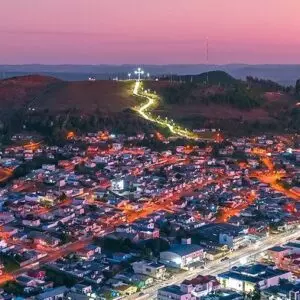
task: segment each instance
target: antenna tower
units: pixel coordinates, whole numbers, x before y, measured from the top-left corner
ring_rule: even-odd
[[[206,61],[208,67],[209,55],[209,50],[208,37],[206,40]],[[206,82],[208,85],[209,80],[208,69],[207,71],[207,78]]]

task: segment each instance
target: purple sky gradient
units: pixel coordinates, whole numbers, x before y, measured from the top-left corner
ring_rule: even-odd
[[[300,0],[9,0],[3,1],[0,11],[0,64],[21,64],[31,63],[54,64],[94,64],[151,63],[155,64],[184,63],[206,63],[205,47],[207,36],[209,40],[209,63],[223,64],[230,63],[300,63]]]

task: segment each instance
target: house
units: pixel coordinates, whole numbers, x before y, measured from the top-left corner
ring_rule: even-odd
[[[164,278],[164,277],[166,273],[166,269],[164,265],[156,263],[144,261],[133,262],[132,265],[135,274],[141,274],[153,277],[154,278],[159,279]]]
[[[181,284],[181,290],[190,293],[195,296],[199,299],[204,296],[219,289],[220,289],[220,284],[217,279],[213,276],[208,275],[206,276],[198,275],[198,276],[190,280],[184,280]]]
[[[284,245],[286,247],[291,248],[291,253],[294,254],[300,254],[300,240],[294,240],[296,241],[292,241]]]
[[[79,284],[75,284],[71,289],[72,291],[77,292],[81,294],[87,294],[92,293],[92,287],[91,285]]]
[[[124,285],[120,285],[114,288],[120,295],[124,296],[128,296],[133,294],[137,292],[138,288],[136,286],[132,285],[122,284]]]
[[[60,243],[60,239],[54,237],[50,235],[44,235],[37,233],[38,234],[33,234],[33,237],[34,243],[44,246],[55,247]]]
[[[42,280],[44,280],[46,276],[46,272],[43,270],[39,270],[40,269],[36,270],[29,270],[28,272],[28,276],[30,276],[30,277]]]
[[[241,266],[224,273],[218,274],[217,278],[221,282],[222,287],[232,289],[243,292],[248,293],[254,290],[258,286],[262,290],[270,287],[279,284],[280,279],[291,279],[292,275],[291,272],[282,270],[275,267],[261,264],[253,264],[251,265]]]
[[[278,264],[282,261],[285,256],[291,253],[291,248],[288,248],[279,246],[275,246],[267,250],[267,255],[270,259],[271,260],[277,265]]]
[[[279,264],[282,269],[290,271],[295,273],[299,273],[300,267],[300,254],[292,254],[284,257],[283,258],[280,262],[280,264]]]
[[[9,238],[16,234],[18,231],[18,229],[17,228],[6,225],[5,225],[1,227],[0,233],[0,237],[7,238]]]
[[[159,289],[158,292],[157,299],[160,300],[171,300],[169,299],[176,300],[196,300],[196,297],[187,292],[182,290],[180,286],[175,285],[171,285]]]
[[[139,239],[143,240],[159,238],[160,234],[160,230],[157,228],[143,228],[141,227],[135,230],[135,232],[137,232],[139,236]]]
[[[34,287],[38,286],[38,285],[40,281],[40,280],[30,277],[26,275],[21,275],[16,278],[16,282],[22,286],[27,287]]]
[[[274,286],[273,286],[262,291],[261,294],[261,300],[277,299],[288,300],[300,300],[300,283],[283,282],[278,285]]]
[[[64,286],[60,286],[60,287],[53,288],[38,295],[36,297],[37,300],[55,300],[64,299],[65,294],[70,290],[68,288]]]
[[[202,247],[197,245],[191,244],[175,244],[170,247],[170,249],[166,251],[160,252],[160,262],[166,265],[167,266],[179,268],[186,269],[192,266],[192,264],[202,261],[204,257],[204,251]]]
[[[243,294],[241,293],[236,292],[232,290],[224,289],[220,289],[218,290],[207,295],[208,296],[201,297],[201,300],[243,300],[245,299]]]
[[[95,255],[96,254],[101,254],[101,248],[97,246],[93,245],[87,245],[86,247],[82,249],[77,251],[77,253],[80,257],[85,259],[89,259]]]

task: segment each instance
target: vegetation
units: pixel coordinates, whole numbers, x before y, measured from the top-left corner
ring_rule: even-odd
[[[87,82],[70,84],[65,82],[33,77],[13,79],[8,89],[12,89],[11,99],[18,100],[17,105],[10,105],[8,99],[2,99],[8,105],[0,113],[0,143],[9,143],[11,135],[22,130],[34,131],[44,136],[46,143],[60,145],[64,143],[68,131],[73,131],[77,133],[102,130],[129,135],[135,135],[141,132],[152,134],[157,128],[149,122],[141,118],[131,109],[136,103],[137,99],[131,97],[131,86],[122,83],[110,82],[101,82],[96,84]],[[295,131],[300,128],[300,116],[299,107],[293,107],[293,103],[276,101],[271,103],[265,100],[264,93],[272,91],[285,93],[286,99],[296,99],[300,94],[300,80],[298,80],[295,87],[284,87],[272,81],[249,77],[245,81],[237,80],[223,71],[214,71],[197,75],[173,76],[172,82],[164,80],[144,82],[145,88],[150,88],[162,96],[162,106],[157,108],[166,110],[165,115],[171,115],[181,124],[190,128],[213,127],[237,134],[245,134],[271,130],[276,131],[290,130]],[[226,116],[226,110],[215,118],[205,112],[201,113],[203,106],[209,106],[213,104],[214,109],[223,108],[232,108],[236,109],[230,116]],[[262,121],[254,114],[244,120],[243,115],[258,107],[270,116],[270,120]],[[106,101],[95,100],[98,104],[90,107],[81,97],[90,98],[81,90],[88,90],[92,99],[103,93],[107,97]],[[188,108],[191,104],[192,113],[182,113],[178,119],[173,113],[173,108],[184,106]],[[56,95],[64,99],[68,97],[76,91],[76,101],[71,98],[61,106],[57,101],[50,101]],[[37,99],[35,104],[36,110],[29,110],[32,99]],[[1,94],[1,83],[0,85],[0,97],[6,97],[5,93]],[[76,103],[84,103],[84,107],[79,107]],[[111,108],[106,105],[112,100]],[[43,99],[46,99],[48,104],[44,104]],[[22,90],[22,94],[18,95]]]
[[[78,283],[78,279],[69,275],[66,275],[61,272],[50,269],[47,267],[45,267],[46,271],[47,280],[50,281],[54,282],[54,286],[60,286],[64,285],[68,287],[70,287]]]
[[[163,76],[162,80],[172,80],[172,82],[183,82],[187,83],[190,82],[195,83],[199,83],[213,85],[222,85],[224,84],[229,85],[233,85],[239,82],[239,81],[231,76],[227,73],[226,72],[217,70],[218,71],[210,71],[195,75],[183,75],[181,76],[177,75],[173,75],[172,78],[170,76],[164,77]]]
[[[2,287],[5,292],[9,294],[12,294],[18,296],[25,296],[24,289],[21,285],[14,281],[7,281]]]
[[[5,269],[6,272],[12,272],[20,268],[19,262],[13,257],[5,254],[1,254],[0,256],[0,260],[3,262]]]
[[[295,90],[295,94],[298,96],[300,96],[300,80],[299,78],[296,82]]]
[[[229,105],[241,109],[251,109],[260,106],[263,100],[258,93],[253,93],[253,90],[249,89],[246,83],[236,80],[225,72],[217,71],[191,76],[193,80],[180,82],[179,84],[170,85],[162,89],[162,97],[166,104],[203,104],[207,105],[212,104]],[[270,81],[260,81],[250,77],[247,79],[254,84],[262,86],[265,84],[273,88],[273,83]],[[206,82],[208,77],[209,79],[208,83]]]
[[[269,92],[286,91],[287,89],[287,88],[275,82],[270,80],[260,79],[255,77],[249,76],[247,76],[246,79],[247,84],[249,89],[258,89],[262,91]]]

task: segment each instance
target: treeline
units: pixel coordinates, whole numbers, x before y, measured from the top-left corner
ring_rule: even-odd
[[[217,94],[211,95],[204,99],[204,104],[208,104],[212,102],[217,104],[226,105],[230,105],[240,109],[252,109],[261,106],[263,99],[262,97],[254,95],[251,95],[247,90],[242,87],[236,87],[232,89],[223,94]]]
[[[253,93],[252,91],[247,89],[245,85],[241,84],[237,84],[223,87],[221,88],[217,86],[215,87],[202,85],[194,83],[182,83],[182,84],[170,86],[163,89],[162,94],[163,101],[167,104],[203,104],[207,105],[211,104],[230,105],[236,107],[240,109],[251,109],[259,106],[263,103],[263,98],[258,94]],[[210,91],[213,89],[217,90],[214,92]]]
[[[282,86],[274,81],[257,78],[257,77],[248,76],[246,77],[246,81],[247,83],[249,88],[259,88],[259,89],[271,92],[281,91],[285,92],[287,91],[287,87]]]
[[[139,117],[136,113],[129,110],[118,113],[105,114],[96,112],[91,115],[82,115],[78,112],[70,111],[63,112],[56,115],[51,114],[47,111],[37,111],[29,114],[19,110],[11,113],[9,118],[2,119],[2,128],[0,125],[0,135],[2,143],[9,143],[11,135],[22,130],[33,131],[38,133],[45,137],[47,143],[54,144],[59,144],[64,142],[68,131],[74,131],[78,133],[93,132],[103,130],[107,130],[114,133],[130,135],[135,135],[142,132],[147,133],[152,133],[154,130],[153,124]]]

